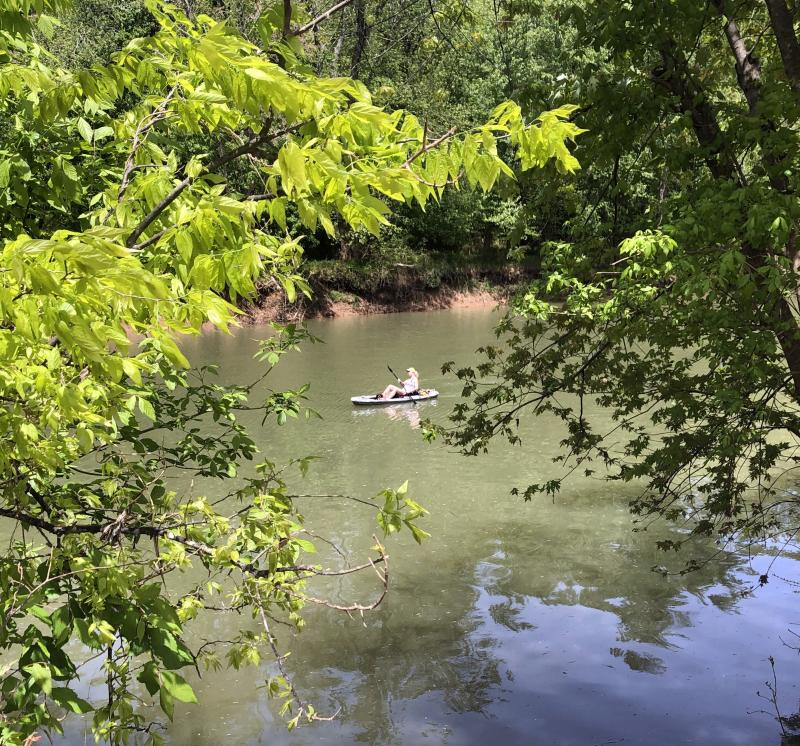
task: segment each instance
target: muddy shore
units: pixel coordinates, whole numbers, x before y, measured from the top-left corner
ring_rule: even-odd
[[[311,300],[303,299],[290,304],[282,292],[276,291],[262,293],[256,302],[244,308],[248,321],[255,324],[273,321],[288,322],[319,318],[330,318],[401,312],[417,312],[448,309],[493,308],[506,303],[510,294],[509,288],[491,288],[461,289],[441,287],[434,289],[420,290],[400,296],[368,299],[353,295],[319,293]]]
[[[383,267],[378,271],[358,267],[354,269],[335,264],[309,273],[307,278],[312,290],[312,298],[301,297],[291,303],[276,283],[262,287],[256,300],[243,308],[251,323],[276,321],[290,322],[308,319],[436,310],[455,308],[491,308],[504,304],[532,278],[532,273],[513,266],[485,268],[460,268],[456,271],[441,272],[431,280],[432,273],[400,265]]]

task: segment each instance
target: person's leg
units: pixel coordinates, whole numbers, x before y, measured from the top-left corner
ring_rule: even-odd
[[[381,395],[381,399],[391,399],[403,394],[403,390],[400,389],[393,385],[388,385]]]

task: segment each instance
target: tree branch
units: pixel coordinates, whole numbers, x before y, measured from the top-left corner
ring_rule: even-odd
[[[800,46],[794,28],[792,15],[784,0],[765,0],[770,17],[772,29],[776,39],[786,75],[796,95],[800,96]]]
[[[139,123],[132,139],[131,149],[125,164],[117,199],[120,201],[128,187],[130,182],[131,175],[135,167],[134,162],[135,156],[138,150],[146,139],[149,132],[155,124],[165,118],[168,114],[166,108],[169,102],[177,90],[177,86],[173,86],[158,106],[144,118]]]
[[[678,99],[681,110],[690,114],[693,128],[699,143],[706,151],[704,158],[709,169],[714,177],[718,179],[735,181],[739,168],[735,161],[726,150],[724,135],[705,92],[690,75],[686,58],[673,42],[665,43],[660,48],[663,64],[653,72],[653,81]]]
[[[210,163],[204,171],[196,176],[187,176],[172,189],[151,211],[137,226],[129,236],[125,245],[130,248],[134,246],[141,235],[182,192],[200,178],[220,167],[246,154],[254,152],[271,138],[266,138],[267,126],[259,134],[233,150],[229,151]]]
[[[427,152],[436,148],[443,142],[453,136],[457,131],[456,127],[453,127],[443,135],[430,143],[424,143],[420,148],[420,149],[407,159],[403,165],[404,168],[408,168],[412,162]]]
[[[147,239],[138,244],[136,244],[130,247],[131,251],[140,251],[149,246],[157,242],[170,228],[166,228],[159,231]]]
[[[283,0],[283,14],[282,37],[285,40],[290,34],[290,29],[292,13],[292,7],[291,0]]]
[[[296,29],[288,33],[288,35],[295,36],[301,35],[315,28],[321,23],[329,18],[334,14],[353,2],[353,0],[342,0],[322,13],[311,21]]]
[[[0,507],[0,516],[10,518],[56,536],[76,534],[90,534],[99,535],[106,541],[113,542],[124,536],[130,537],[143,536],[154,538],[162,538],[179,543],[191,550],[195,555],[210,556],[214,554],[214,547],[198,542],[176,533],[180,526],[155,526],[131,525],[127,522],[131,516],[123,510],[116,520],[104,523],[91,523],[59,525],[31,514]],[[341,570],[323,570],[307,565],[281,566],[271,570],[259,569],[254,562],[230,561],[242,572],[255,578],[263,578],[278,573],[304,574],[335,577],[355,573],[385,562],[388,558],[383,551],[379,551],[379,556],[362,565]]]
[[[737,23],[724,9],[722,0],[714,0],[714,4],[725,21],[724,29],[727,40],[735,58],[738,83],[747,100],[751,113],[755,113],[759,102],[761,82],[761,72],[759,63],[748,50],[739,30]]]
[[[207,175],[216,169],[244,155],[257,152],[260,147],[281,137],[295,132],[307,124],[309,120],[305,120],[296,124],[273,133],[269,135],[269,129],[272,120],[268,119],[260,133],[236,148],[224,154],[209,164],[202,173],[194,177],[188,176],[176,185],[151,211],[136,227],[126,241],[126,246],[132,248],[136,246],[136,241],[141,235],[180,194],[199,179]]]

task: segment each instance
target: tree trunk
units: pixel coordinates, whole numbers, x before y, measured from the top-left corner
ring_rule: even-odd
[[[794,28],[792,15],[787,6],[785,0],[765,0],[771,22],[772,29],[776,39],[786,75],[796,94],[800,97],[800,47]]]
[[[666,89],[679,100],[681,109],[690,114],[695,136],[706,151],[705,160],[713,176],[722,180],[734,180],[742,186],[747,184],[735,156],[728,148],[715,114],[703,89],[692,77],[683,53],[672,45],[661,48],[663,67],[653,72],[654,82]],[[764,293],[766,320],[774,334],[784,357],[792,380],[791,391],[796,401],[800,403],[800,329],[797,316],[790,301],[781,290],[767,287],[757,272],[754,277]],[[724,12],[722,0],[712,0],[724,20],[724,32],[736,62],[737,81],[747,100],[750,113],[757,114],[761,85],[761,71],[758,62],[747,49],[734,19]],[[765,150],[762,143],[762,160],[770,177],[770,186],[784,193],[788,187],[773,165],[781,161],[781,154]],[[756,270],[771,261],[769,255],[761,249],[744,242],[742,248],[749,262]],[[800,291],[796,287],[790,290],[792,301],[800,297]],[[794,250],[789,259],[800,266],[800,258]],[[764,130],[769,131],[770,123],[764,122]]]
[[[288,38],[291,29],[292,7],[291,0],[283,0],[283,13],[282,34],[282,38],[284,39]]]
[[[790,289],[789,298],[778,289],[767,294],[775,296],[772,306],[773,329],[789,369],[793,384],[794,399],[800,402],[800,330],[797,311],[792,304],[800,299],[800,285],[795,278],[794,287]],[[725,12],[723,0],[713,0],[725,22],[724,27],[725,34],[736,62],[737,81],[747,100],[750,112],[754,116],[758,116],[762,81],[760,63],[746,47],[734,18]],[[786,158],[786,154],[769,149],[763,140],[760,144],[762,161],[772,189],[784,195],[789,192],[788,182],[782,173],[781,162]],[[793,226],[785,251],[797,279],[800,259],[796,246],[796,232]],[[756,268],[766,265],[770,258],[762,251],[754,247],[745,246],[745,251]],[[783,0],[767,0],[774,29],[775,25],[772,6],[776,6],[780,18],[781,5],[788,15],[788,11]],[[775,123],[766,119],[762,125],[762,131],[767,134],[775,130]],[[789,16],[789,28],[796,48],[797,42]]]
[[[756,113],[760,95],[761,79],[760,65],[755,57],[748,51],[745,43],[740,34],[736,21],[729,15],[724,12],[722,0],[715,0],[715,4],[725,20],[724,28],[726,37],[736,62],[737,81],[748,102],[749,109],[752,114]]]
[[[704,91],[691,77],[684,54],[673,45],[665,46],[660,49],[663,65],[652,72],[655,83],[669,92],[678,100],[681,111],[689,113],[695,134],[700,144],[706,150],[705,157],[706,165],[715,178],[726,180],[735,180],[739,169],[726,151],[723,133],[717,121],[716,115],[712,108]]]
[[[355,10],[355,25],[356,37],[351,59],[351,69],[350,74],[352,78],[358,78],[361,61],[367,45],[369,33],[369,28],[366,22],[366,15],[365,0],[355,0],[354,6]]]

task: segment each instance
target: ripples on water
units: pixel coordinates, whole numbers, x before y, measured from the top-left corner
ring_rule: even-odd
[[[424,526],[434,537],[420,549],[407,538],[390,541],[392,591],[382,606],[363,620],[310,608],[307,631],[290,641],[295,683],[322,712],[340,710],[339,720],[287,732],[258,687],[269,673],[252,669],[209,675],[196,684],[202,705],[178,712],[166,735],[170,744],[614,744],[780,744],[780,732],[769,703],[758,697],[771,673],[767,657],[775,656],[780,705],[786,715],[797,711],[796,653],[782,643],[800,617],[794,585],[777,579],[747,596],[772,557],[724,551],[691,575],[663,575],[651,570],[657,564],[677,571],[691,555],[666,555],[654,549],[655,540],[676,534],[667,524],[634,534],[626,503],[633,495],[596,479],[573,480],[554,504],[540,499],[529,504],[508,495],[510,488],[557,474],[550,461],[563,434],[552,421],[526,422],[522,449],[497,443],[488,457],[467,459],[421,441],[420,417],[442,421],[459,396],[456,382],[437,373],[443,361],[473,362],[473,350],[490,339],[491,315],[474,311],[411,314],[317,322],[313,331],[327,341],[287,360],[279,374],[279,385],[312,384],[312,404],[325,419],[262,430],[261,449],[273,460],[314,453],[322,457],[301,491],[369,495],[409,479],[413,496],[432,511]],[[312,499],[303,507],[310,525],[359,557],[368,550],[374,517],[341,500]],[[422,383],[442,392],[438,403],[354,409],[349,396],[378,390],[386,383],[385,364],[398,369],[413,365],[422,372]],[[221,362],[224,376],[246,381],[259,330],[250,328],[230,338],[212,334],[186,347],[193,362]],[[337,586],[318,589],[342,598],[369,598],[375,591],[374,577],[346,577]],[[248,620],[230,616],[198,630],[198,637],[222,637]],[[789,579],[800,577],[796,554],[777,560],[772,572]],[[692,548],[698,558],[713,555],[711,543]],[[83,732],[73,726],[66,741],[83,744]],[[321,552],[321,562],[334,563],[336,558]]]

